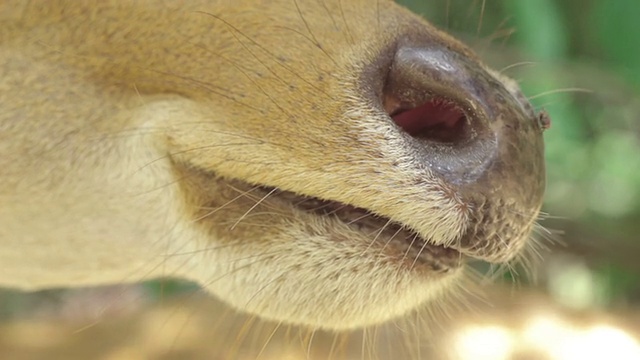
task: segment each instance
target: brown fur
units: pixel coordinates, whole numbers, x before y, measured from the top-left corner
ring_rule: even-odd
[[[27,289],[129,282],[169,276],[191,279],[237,308],[282,321],[331,328],[347,328],[380,322],[408,311],[439,294],[462,273],[459,267],[443,272],[434,270],[438,255],[425,262],[413,261],[416,256],[393,242],[390,246],[332,217],[315,215],[297,208],[280,195],[252,185],[262,185],[365,208],[411,228],[435,244],[443,244],[484,259],[502,261],[512,258],[525,242],[540,206],[543,173],[540,132],[519,119],[535,119],[514,83],[485,68],[466,47],[395,4],[385,1],[250,1],[80,1],[5,1],[0,7],[0,211],[0,285]],[[440,174],[422,163],[420,145],[397,128],[380,105],[385,76],[397,46],[425,43],[445,49],[503,99],[481,94],[497,122],[487,122],[500,136],[496,150],[479,157],[491,160],[480,175],[460,178],[455,172]]]

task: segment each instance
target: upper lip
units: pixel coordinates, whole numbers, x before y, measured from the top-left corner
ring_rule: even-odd
[[[400,223],[392,219],[376,215],[369,210],[333,201],[328,201],[313,197],[301,196],[285,191],[278,191],[277,196],[291,203],[297,208],[320,215],[335,217],[357,230],[365,233],[372,243],[377,241],[382,244],[382,248],[389,246],[397,246],[402,245],[406,258],[411,251],[410,261],[417,261],[424,252],[430,252],[431,265],[439,270],[459,266],[462,260],[462,255],[456,248],[454,243],[450,246],[437,245]],[[435,260],[433,252],[438,251],[439,258]]]

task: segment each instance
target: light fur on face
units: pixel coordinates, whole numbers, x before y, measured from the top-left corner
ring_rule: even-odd
[[[512,259],[524,245],[539,210],[544,186],[541,129],[536,116],[514,83],[485,68],[470,50],[396,4],[385,1],[309,1],[303,0],[249,1],[83,1],[5,1],[0,38],[0,285],[27,289],[132,282],[167,276],[191,279],[236,308],[280,321],[332,329],[352,328],[381,322],[405,313],[446,292],[461,274],[464,256],[498,262]],[[441,117],[463,114],[444,125],[436,119],[416,133],[397,119],[426,103]]]

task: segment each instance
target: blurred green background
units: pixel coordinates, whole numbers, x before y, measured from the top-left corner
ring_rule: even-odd
[[[550,246],[550,252],[542,254],[545,259],[540,265],[538,286],[544,287],[559,301],[575,307],[620,307],[640,305],[640,179],[640,0],[401,0],[400,2],[471,45],[492,67],[517,80],[538,109],[545,108],[552,117],[552,128],[545,133],[548,183],[544,211],[550,216],[541,223],[547,228],[561,231],[560,243]]]

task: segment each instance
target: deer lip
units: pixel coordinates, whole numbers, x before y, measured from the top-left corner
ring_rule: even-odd
[[[337,219],[356,231],[363,233],[373,242],[377,242],[383,249],[391,246],[403,254],[402,260],[412,265],[420,263],[428,266],[434,271],[445,272],[460,267],[464,257],[456,248],[433,244],[415,231],[402,224],[387,217],[378,215],[369,210],[336,201],[324,200],[316,197],[301,195],[292,192],[266,187],[261,187],[263,191],[270,193],[274,197],[289,203],[296,209],[322,217],[331,217]]]

